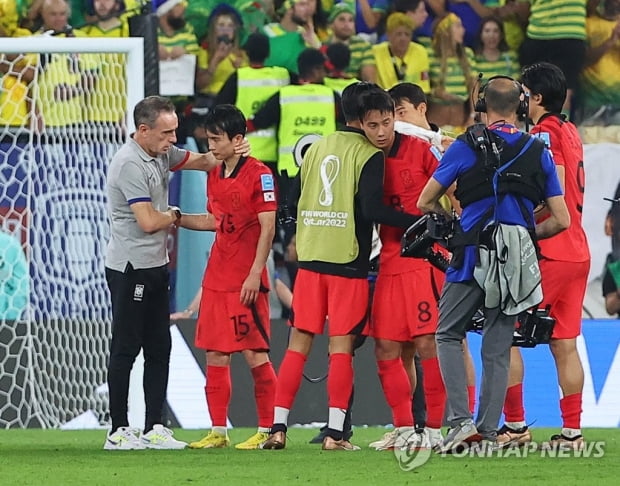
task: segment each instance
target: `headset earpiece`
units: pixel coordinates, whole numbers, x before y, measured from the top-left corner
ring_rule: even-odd
[[[490,82],[496,79],[507,79],[513,81],[518,88],[520,93],[519,97],[520,101],[516,111],[519,120],[523,120],[527,119],[529,112],[529,103],[528,97],[520,83],[511,77],[503,75],[496,75],[489,78],[485,84],[479,89],[479,97],[474,106],[474,112],[486,113],[487,109],[485,97],[485,92]]]
[[[479,97],[474,106],[474,111],[480,113],[486,113],[487,110],[486,105],[486,101],[484,97],[484,88],[486,88],[486,84],[481,87],[479,94]]]

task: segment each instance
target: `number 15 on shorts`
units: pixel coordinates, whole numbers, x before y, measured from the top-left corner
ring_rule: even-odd
[[[249,316],[246,314],[242,314],[238,315],[230,316],[230,320],[233,322],[235,337],[238,342],[245,338],[248,334],[250,329]]]

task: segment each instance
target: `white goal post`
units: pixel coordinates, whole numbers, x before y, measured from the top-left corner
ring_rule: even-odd
[[[77,418],[91,417],[91,425],[107,422],[106,366],[111,322],[111,312],[104,272],[104,254],[109,232],[106,209],[105,180],[110,159],[133,129],[132,109],[144,96],[143,38],[66,38],[34,36],[22,38],[0,38],[0,428],[21,427],[60,427]]]

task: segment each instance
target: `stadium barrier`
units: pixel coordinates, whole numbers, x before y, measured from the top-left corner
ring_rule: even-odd
[[[583,320],[583,335],[578,342],[580,355],[584,364],[585,379],[582,426],[587,427],[620,427],[620,320]],[[174,330],[172,365],[168,401],[175,425],[190,428],[205,428],[210,426],[204,395],[204,379],[205,353],[193,346],[195,320],[182,320]],[[539,427],[560,427],[559,396],[555,367],[548,346],[541,345],[535,348],[522,350],[526,369],[524,387],[526,419]],[[354,360],[355,376],[355,398],[353,421],[355,425],[390,424],[391,417],[378,380],[372,339],[368,339],[364,346],[357,350]],[[252,376],[241,355],[234,355],[232,363],[232,377],[233,391],[229,417],[233,426],[256,426]],[[326,381],[314,384],[304,379],[290,416],[290,424],[305,424],[324,421],[327,415]],[[310,378],[323,376],[327,369],[327,341],[325,336],[317,336],[304,373]],[[288,340],[288,327],[284,320],[272,320],[272,360],[277,368],[284,354]],[[481,370],[480,355],[480,335],[469,333],[469,340],[479,383]]]

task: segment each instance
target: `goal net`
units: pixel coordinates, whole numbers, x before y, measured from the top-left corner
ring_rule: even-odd
[[[109,232],[106,210],[105,181],[108,163],[133,126],[127,113],[143,96],[143,68],[142,39],[116,39],[32,37],[0,40],[0,223],[0,427],[58,427],[78,417],[87,415],[100,423],[107,421],[106,367],[111,314],[104,273],[104,254]]]

